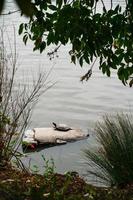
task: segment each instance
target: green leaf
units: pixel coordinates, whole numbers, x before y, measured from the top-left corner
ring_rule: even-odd
[[[64,4],[68,3],[67,2],[67,0],[64,0]]]
[[[49,5],[48,7],[50,7],[48,8],[54,11],[58,10],[57,9],[57,7],[53,5]]]
[[[43,41],[40,45],[40,52],[41,54],[46,47],[46,42]]]
[[[103,7],[103,12],[106,13],[107,11],[104,5]]]
[[[115,54],[120,54],[124,52],[124,49],[117,49],[115,52]]]
[[[21,23],[19,27],[19,36],[23,31],[23,23]]]
[[[130,54],[126,53],[124,55],[124,59],[126,63],[129,63],[130,60],[129,55]]]
[[[109,78],[111,73],[109,67],[106,68],[106,73]]]
[[[84,58],[86,62],[86,63],[90,64],[89,54],[88,56],[88,54],[84,54]],[[91,58],[91,62],[93,59],[94,58]]]
[[[71,56],[71,60],[75,65],[76,63],[76,56],[74,55]]]
[[[24,35],[23,40],[24,44],[26,45],[28,39],[28,35],[26,35],[28,34]]]
[[[36,46],[33,48],[33,52],[34,51],[38,50],[38,46]]]
[[[129,83],[129,86],[132,87],[133,83],[133,79],[131,79]]]
[[[86,0],[86,4],[91,7],[95,6],[94,5],[94,0]]]
[[[120,64],[121,63],[124,57],[124,53],[122,53],[118,56],[118,60]]]
[[[119,10],[119,7],[121,6],[117,5],[114,11],[116,14]]]
[[[47,37],[47,45],[49,45],[53,42],[54,38],[54,34],[51,30],[51,33],[50,31]]]
[[[1,13],[4,7],[5,0],[1,0],[0,3],[0,13]]]
[[[103,62],[101,66],[98,68],[102,69],[102,73],[105,74],[107,66],[105,62]]]
[[[83,57],[80,57],[79,62],[79,63],[82,68],[83,64]]]
[[[94,0],[91,0],[90,6],[93,7],[94,5]]]
[[[61,0],[56,0],[56,5],[57,3],[58,8],[61,8],[63,1]]]

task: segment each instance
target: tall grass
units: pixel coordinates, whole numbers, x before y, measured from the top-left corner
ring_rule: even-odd
[[[92,175],[96,177],[99,182],[101,182],[107,185],[111,186],[124,187],[128,185],[133,184],[133,129],[132,116],[125,114],[118,114],[115,116],[105,116],[103,122],[99,122],[96,127],[96,139],[98,143],[99,144],[97,149],[84,149],[85,157],[86,157],[87,165],[89,166],[88,175]]]

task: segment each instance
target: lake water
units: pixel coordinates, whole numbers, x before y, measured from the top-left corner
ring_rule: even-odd
[[[88,67],[86,64],[83,69],[76,65],[71,64],[68,52],[70,48],[69,46],[59,48],[58,57],[50,61],[46,51],[40,55],[38,52],[32,52],[32,43],[29,42],[26,47],[22,41],[22,36],[16,35],[17,41],[17,51],[19,55],[18,61],[21,66],[18,78],[20,81],[24,74],[29,77],[34,74],[41,68],[47,72],[52,68],[51,72],[48,78],[49,81],[56,84],[43,95],[41,97],[33,113],[32,120],[29,128],[40,127],[50,127],[52,122],[63,123],[67,124],[70,126],[81,128],[85,133],[89,132],[90,136],[88,139],[75,142],[76,143],[69,143],[65,145],[52,147],[47,149],[43,149],[37,152],[27,154],[28,158],[25,158],[24,161],[27,165],[29,159],[31,159],[31,163],[39,166],[42,171],[43,161],[41,155],[44,155],[48,159],[53,158],[56,166],[56,171],[62,173],[69,170],[75,170],[84,175],[85,169],[82,150],[87,147],[90,148],[96,144],[94,138],[94,131],[95,123],[102,118],[105,113],[115,113],[120,111],[127,112],[132,112],[133,104],[133,88],[125,87],[116,77],[115,73],[113,71],[111,78],[108,78],[101,73],[98,69],[98,63],[96,63],[92,77],[88,82],[80,83],[80,77],[87,71]],[[16,28],[16,34],[20,23],[26,21],[26,18],[20,17],[20,13],[13,13],[15,14],[0,17],[0,24],[3,24],[10,38],[11,44],[13,40],[13,26]],[[16,9],[16,7],[11,0],[7,0],[5,13]],[[116,2],[124,2],[120,0]]]

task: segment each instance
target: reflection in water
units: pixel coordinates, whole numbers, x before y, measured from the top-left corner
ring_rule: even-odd
[[[21,66],[18,79],[23,81],[23,75],[25,75],[25,80],[30,81],[33,74],[36,74],[40,66],[42,67],[47,73],[52,66],[53,68],[49,78],[53,82],[57,82],[54,86],[42,96],[33,114],[32,121],[29,128],[38,127],[49,127],[53,121],[67,124],[71,126],[82,128],[87,133],[89,130],[90,136],[87,140],[83,140],[73,143],[69,143],[65,145],[48,148],[45,148],[38,152],[27,154],[35,164],[42,166],[43,165],[43,161],[41,157],[42,153],[47,158],[53,157],[55,161],[56,169],[59,172],[64,172],[68,170],[76,170],[83,174],[84,168],[82,162],[83,155],[81,149],[87,146],[90,148],[96,144],[93,135],[94,135],[93,128],[96,121],[100,119],[103,114],[108,113],[114,113],[119,111],[132,112],[133,99],[132,92],[133,89],[123,86],[119,80],[118,81],[114,72],[113,72],[111,78],[104,77],[98,69],[98,63],[96,63],[95,69],[92,78],[87,82],[81,83],[80,78],[86,71],[88,66],[86,65],[83,69],[70,63],[70,59],[68,54],[69,46],[60,48],[59,53],[59,57],[51,62],[47,56],[47,51],[40,55],[38,52],[32,52],[32,44],[29,42],[26,47],[22,41],[22,37],[17,35],[17,47],[19,55],[19,63]],[[14,13],[16,14],[5,16],[0,18],[0,24],[4,24],[6,30],[12,41],[13,35],[13,24],[15,27],[17,32],[19,24],[27,19],[20,17],[19,13]],[[7,2],[6,10],[10,11],[16,9],[11,0]],[[115,3],[124,2],[119,0],[113,2]],[[24,158],[26,164],[28,160]],[[107,2],[108,5],[109,0]]]

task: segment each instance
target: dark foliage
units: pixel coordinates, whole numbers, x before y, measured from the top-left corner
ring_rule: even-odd
[[[66,45],[67,43],[71,43],[72,47],[69,53],[71,57],[71,61],[76,64],[77,60],[82,68],[84,63],[90,64],[97,58],[99,58],[99,69],[102,70],[102,73],[110,76],[112,70],[116,70],[118,77],[122,82],[123,84],[127,84],[127,81],[130,80],[129,85],[132,86],[133,82],[131,77],[133,73],[133,27],[133,4],[131,0],[125,1],[125,6],[124,11],[119,4],[115,8],[113,5],[113,1],[111,1],[110,8],[107,10],[105,6],[103,1],[99,0],[76,0],[72,1],[64,0],[57,0],[54,3],[50,0],[43,1],[41,0],[35,0],[34,5],[35,6],[34,13],[29,22],[30,23],[21,23],[19,30],[19,34],[24,33],[23,40],[26,45],[28,39],[31,39],[34,43],[34,50],[40,50],[42,53],[48,45],[52,44],[59,45],[61,44]],[[99,13],[97,8],[102,1],[103,5],[103,11]],[[83,78],[87,79],[87,77],[86,76]]]

